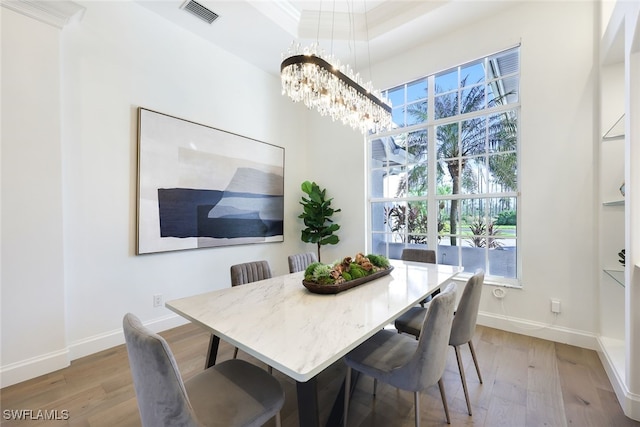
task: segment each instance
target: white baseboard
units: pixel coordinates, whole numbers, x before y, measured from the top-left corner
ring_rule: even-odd
[[[477,323],[481,325],[510,332],[543,339],[572,345],[598,351],[600,348],[596,335],[585,331],[572,329],[551,324],[546,324],[498,314],[486,312],[479,312]]]
[[[37,377],[69,366],[71,361],[120,345],[125,343],[122,329],[117,329],[108,332],[83,339],[71,343],[64,349],[6,365],[0,367],[0,387],[5,387]],[[143,323],[154,332],[159,332],[188,323],[187,319],[174,314]]]
[[[599,337],[598,342],[600,346],[598,350],[598,354],[609,379],[614,389],[617,398],[626,416],[636,421],[640,421],[640,395],[630,392],[626,383],[625,378],[626,365],[625,358],[626,358],[624,341],[612,339],[605,337]]]
[[[0,388],[2,388],[43,375],[50,373],[68,366],[70,362],[68,349],[59,350],[6,365],[0,367]]]
[[[68,347],[70,355],[70,360],[74,360],[83,357],[114,347],[125,343],[122,328],[114,330],[70,343]],[[171,314],[166,316],[142,323],[147,327],[155,332],[159,332],[185,324],[189,321],[175,314]]]

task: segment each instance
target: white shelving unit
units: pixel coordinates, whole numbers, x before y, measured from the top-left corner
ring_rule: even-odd
[[[608,131],[604,133],[603,137],[603,141],[615,140],[624,139],[624,131],[625,133],[624,124],[624,113],[619,119],[615,122],[613,126],[610,127]]]
[[[635,420],[640,420],[640,365],[635,361],[640,360],[640,325],[636,320],[640,306],[640,267],[637,260],[640,255],[640,175],[636,171],[640,169],[640,125],[636,122],[640,109],[640,99],[631,88],[640,86],[640,52],[637,47],[640,43],[640,3],[619,1],[615,5],[601,43],[601,65],[600,70],[601,96],[602,140],[600,144],[600,214],[599,235],[600,261],[602,270],[600,282],[600,358],[611,382],[625,415]],[[626,254],[626,266],[620,265],[618,254],[623,247]],[[625,183],[624,195],[619,189]]]
[[[604,268],[603,270],[607,275],[613,279],[620,285],[623,287],[625,286],[624,270],[619,270],[608,268]]]

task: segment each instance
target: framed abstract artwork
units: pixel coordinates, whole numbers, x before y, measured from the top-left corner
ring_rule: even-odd
[[[230,245],[283,241],[284,183],[284,148],[139,107],[138,112],[138,147],[137,254],[141,254]]]

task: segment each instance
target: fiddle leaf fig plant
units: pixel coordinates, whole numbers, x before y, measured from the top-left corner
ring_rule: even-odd
[[[308,197],[302,196],[300,203],[303,207],[303,211],[298,217],[302,219],[306,228],[301,231],[301,241],[308,243],[315,243],[317,246],[317,253],[318,261],[321,260],[320,250],[322,245],[331,244],[337,244],[339,241],[339,237],[333,233],[340,229],[339,225],[333,222],[332,218],[333,214],[342,210],[331,208],[332,198],[326,199],[326,189],[322,189],[314,182],[306,181],[301,184],[301,189]]]

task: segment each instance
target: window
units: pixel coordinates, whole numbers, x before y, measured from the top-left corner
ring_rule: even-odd
[[[519,51],[518,47],[386,90],[393,106],[394,131],[368,136],[369,157],[369,222],[371,251],[393,258],[400,258],[402,248],[410,246],[437,249],[439,263],[463,266],[468,273],[482,267],[488,277],[499,277],[515,283],[519,279],[517,254],[518,242],[518,151],[520,106],[519,95]]]

